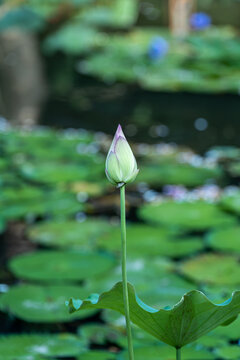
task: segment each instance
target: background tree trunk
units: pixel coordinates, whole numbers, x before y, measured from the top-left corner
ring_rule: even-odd
[[[36,123],[41,109],[41,106],[46,97],[46,83],[41,58],[38,49],[38,44],[34,34],[22,31],[18,29],[3,31],[0,35],[0,115],[16,124],[26,124],[30,125]]]
[[[191,13],[193,12],[196,6],[196,0],[169,0],[169,20],[170,28],[173,34],[177,36],[184,36],[188,34],[190,30],[190,25],[189,21]]]

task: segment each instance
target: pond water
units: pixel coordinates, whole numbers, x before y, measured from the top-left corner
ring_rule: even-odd
[[[90,130],[101,131],[112,134],[115,130],[117,124],[121,123],[127,135],[131,140],[136,142],[157,143],[163,141],[188,146],[201,153],[216,145],[235,146],[239,145],[240,124],[239,120],[240,108],[240,99],[238,95],[226,94],[214,95],[210,94],[176,93],[169,93],[145,91],[136,86],[130,86],[123,84],[117,84],[110,86],[87,76],[79,76],[76,88],[71,96],[54,97],[50,98],[43,111],[40,123],[57,127],[64,127],[85,128]]]

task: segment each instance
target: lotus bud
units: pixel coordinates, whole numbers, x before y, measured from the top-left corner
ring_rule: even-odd
[[[121,126],[119,125],[116,132],[110,148],[106,160],[106,165],[105,169],[106,175],[108,179],[113,185],[117,185],[119,188],[125,184],[132,182],[136,177],[139,171],[137,168],[136,160],[130,147],[122,130]]]

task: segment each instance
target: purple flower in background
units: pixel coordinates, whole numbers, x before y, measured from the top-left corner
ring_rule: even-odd
[[[203,30],[211,26],[211,17],[207,14],[203,12],[193,13],[190,19],[190,23],[193,29],[198,30]]]
[[[163,58],[167,53],[169,49],[169,45],[167,41],[164,38],[160,37],[154,37],[151,41],[149,45],[148,54],[151,60],[157,60]]]

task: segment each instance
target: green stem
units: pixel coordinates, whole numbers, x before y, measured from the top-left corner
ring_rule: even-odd
[[[126,262],[127,258],[126,239],[126,224],[125,203],[125,185],[123,185],[120,189],[120,193],[121,213],[121,229],[122,251],[122,271],[123,293],[124,305],[126,324],[126,329],[127,333],[128,345],[129,360],[134,360],[133,346],[132,342],[131,327],[130,321],[129,304],[128,294],[127,279]]]
[[[176,360],[181,360],[181,348],[177,348],[176,351]]]

